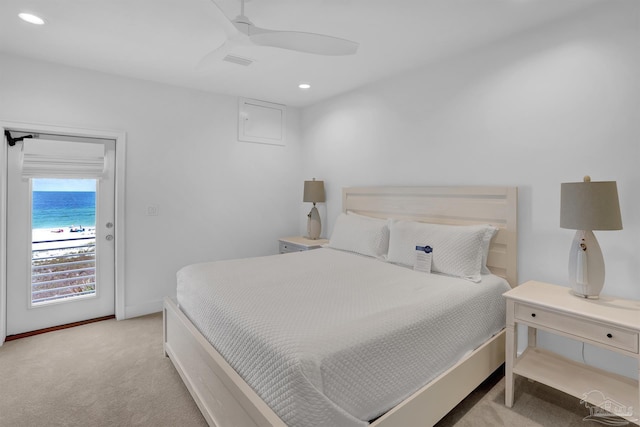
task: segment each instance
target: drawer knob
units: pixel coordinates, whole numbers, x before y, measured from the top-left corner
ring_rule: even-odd
[[[609,338],[613,338],[613,335],[610,333],[608,333],[607,336]]]
[[[532,317],[536,317],[536,314],[534,313],[531,314]]]

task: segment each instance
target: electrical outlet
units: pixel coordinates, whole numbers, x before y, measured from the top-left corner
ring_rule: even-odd
[[[148,216],[158,216],[159,214],[159,205],[147,205],[146,214]]]

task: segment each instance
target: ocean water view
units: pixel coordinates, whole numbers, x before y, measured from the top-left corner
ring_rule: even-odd
[[[62,228],[66,230],[71,226],[80,227],[95,227],[95,221],[96,195],[95,191],[33,191],[32,196],[32,229],[49,228]]]
[[[96,179],[79,179],[33,178],[31,182],[32,213],[31,280],[31,303],[35,306],[73,298],[89,298],[96,295],[96,240],[95,236],[96,208]]]

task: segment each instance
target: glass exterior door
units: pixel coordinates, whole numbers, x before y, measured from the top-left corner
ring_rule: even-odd
[[[111,315],[115,312],[114,294],[115,260],[114,227],[114,172],[115,144],[109,140],[105,145],[107,172],[99,179],[90,177],[54,178],[41,177],[25,179],[21,172],[19,149],[11,149],[8,154],[7,229],[7,335],[11,335]]]

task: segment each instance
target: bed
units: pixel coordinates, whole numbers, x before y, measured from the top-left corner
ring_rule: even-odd
[[[367,256],[344,253],[336,236],[337,247],[277,256],[188,266],[178,275],[180,306],[171,297],[164,300],[164,348],[209,424],[213,426],[246,426],[323,425],[420,426],[434,424],[504,362],[503,314],[499,324],[490,316],[484,322],[489,328],[477,334],[459,334],[461,345],[454,360],[447,353],[426,355],[430,340],[438,342],[435,337],[427,338],[431,330],[444,330],[446,325],[460,328],[467,308],[462,304],[466,294],[471,304],[485,297],[473,294],[479,287],[490,288],[495,281],[492,300],[486,300],[484,314],[503,313],[504,305],[500,298],[506,282],[513,287],[516,282],[516,221],[517,189],[509,187],[369,187],[343,189],[343,213],[336,223],[336,229],[362,215],[371,218],[395,218],[386,260],[399,264],[414,253],[402,254],[393,240],[401,228],[419,223],[454,225],[492,224],[498,229],[487,250],[486,264],[490,270],[480,277],[464,276],[470,280],[450,279],[439,274],[427,275]],[[420,281],[436,276],[452,282],[447,287],[459,289],[456,296],[439,296],[461,302],[458,311],[437,319],[415,321],[406,309],[423,289]],[[288,317],[297,307],[313,326],[310,331],[287,326],[288,335],[279,335],[272,341],[281,341],[296,354],[308,355],[301,359],[302,373],[298,378],[287,375],[287,369],[277,370],[277,366],[295,366],[259,335],[252,342],[239,338],[243,329],[253,336],[255,331],[276,329],[292,323]],[[361,357],[380,351],[362,323],[369,323],[389,339],[408,335],[408,341],[389,346],[400,350],[391,356],[404,370],[374,357]],[[312,307],[298,306],[296,298],[312,298],[320,315],[333,309],[331,300],[322,303],[324,293],[334,294],[358,310],[331,311],[329,325],[320,325]],[[240,311],[250,295],[265,304],[255,303],[239,317],[237,328],[222,334],[216,325],[231,323],[228,312]],[[381,312],[379,303],[373,303],[374,310],[357,302],[376,278],[381,278],[381,290],[366,292],[370,299],[380,298],[388,302]],[[279,304],[278,290],[292,296],[292,308],[269,314],[265,307]],[[266,393],[261,385],[279,383],[298,387],[282,393]],[[402,385],[416,379],[409,389],[394,390],[390,397],[380,392],[395,388],[387,379],[400,377]],[[372,400],[351,402],[346,395],[350,387],[359,387],[359,394],[373,395]],[[206,286],[196,286],[195,282],[208,280],[223,283],[212,298],[200,292],[211,292]],[[339,333],[330,326],[352,316],[361,321]],[[314,403],[310,406],[292,403],[297,394],[305,396]],[[250,356],[231,358],[228,348],[235,346]],[[296,284],[317,278],[326,277],[309,288],[300,289]],[[200,301],[227,298],[220,306],[209,308]],[[325,338],[342,334],[338,342],[352,341],[346,349]],[[426,366],[450,358],[430,376]],[[349,289],[340,281],[354,269],[364,273],[344,279],[354,287]],[[326,366],[348,367],[331,376]],[[412,351],[425,355],[424,360],[410,365],[416,358]],[[290,280],[285,280],[273,271],[286,270]],[[313,422],[303,417],[314,413],[321,415]],[[472,317],[462,329],[466,332],[474,322]],[[434,256],[434,267],[443,268],[441,255],[437,264]],[[425,300],[438,301],[438,295],[430,294]],[[408,319],[405,325],[396,324],[399,317]],[[247,366],[258,366],[262,363],[263,367],[247,372]],[[394,287],[390,294],[384,285],[392,282]],[[429,321],[439,321],[438,327],[429,328]],[[301,341],[291,341],[292,336],[305,336]],[[283,407],[298,408],[289,414]],[[252,286],[251,281],[258,282],[266,287]],[[386,317],[392,311],[403,314]],[[437,312],[434,308],[424,309],[420,311]],[[254,272],[244,278],[246,269]],[[208,325],[205,319],[217,319]],[[282,282],[293,282],[288,288]],[[324,417],[326,424],[317,422]]]

